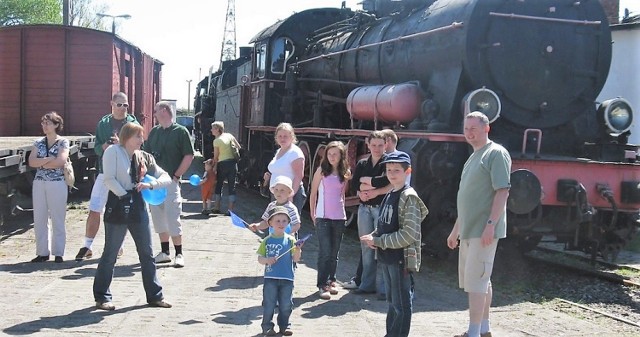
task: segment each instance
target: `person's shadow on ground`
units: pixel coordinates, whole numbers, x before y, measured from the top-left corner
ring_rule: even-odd
[[[212,319],[213,323],[214,322],[221,324],[246,325],[250,325],[252,321],[257,320],[262,313],[262,306],[251,306],[253,307],[243,308],[237,311],[226,311],[214,314],[211,316],[217,316]]]
[[[26,335],[36,333],[46,329],[58,330],[86,326],[98,323],[105,319],[106,316],[125,313],[130,311],[149,307],[145,304],[128,307],[111,311],[96,311],[94,306],[76,310],[70,313],[57,316],[43,317],[39,319],[27,322],[20,323],[2,330],[2,332],[11,335]]]
[[[205,291],[217,292],[226,290],[231,289],[248,289],[255,288],[262,284],[264,278],[261,276],[235,276],[237,277],[232,277],[220,279],[215,286],[206,288]]]

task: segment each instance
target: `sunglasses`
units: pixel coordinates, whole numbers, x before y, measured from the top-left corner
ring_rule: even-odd
[[[120,108],[121,107],[129,107],[129,104],[127,103],[116,103],[116,106]]]

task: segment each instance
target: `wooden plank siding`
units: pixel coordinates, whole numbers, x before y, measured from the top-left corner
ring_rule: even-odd
[[[58,111],[66,121],[63,134],[72,135],[94,134],[98,119],[111,112],[110,101],[113,92],[122,91],[128,94],[132,111],[148,131],[153,125],[153,107],[160,97],[160,79],[162,63],[116,35],[101,31],[76,27],[53,25],[27,25],[27,26],[0,27],[0,136],[32,136],[41,134],[40,117],[48,111]]]

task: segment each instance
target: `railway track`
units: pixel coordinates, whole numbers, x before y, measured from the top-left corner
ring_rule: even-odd
[[[640,269],[633,267],[620,265],[613,263],[596,260],[594,261],[587,257],[567,253],[548,248],[541,247],[537,247],[524,255],[527,259],[551,265],[558,268],[591,276],[618,284],[640,289]]]

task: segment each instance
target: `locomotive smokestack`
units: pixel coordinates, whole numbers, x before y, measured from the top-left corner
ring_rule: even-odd
[[[602,5],[605,11],[607,17],[610,24],[618,24],[619,22],[619,13],[620,7],[619,0],[599,0]]]

